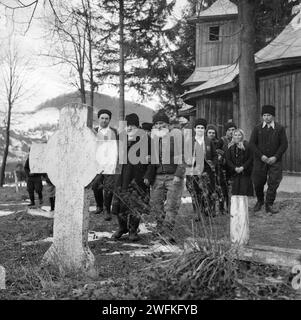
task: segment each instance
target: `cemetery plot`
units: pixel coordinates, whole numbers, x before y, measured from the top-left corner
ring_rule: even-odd
[[[51,242],[42,242],[32,245],[23,244],[53,237],[53,219],[26,214],[26,205],[20,196],[16,194],[12,187],[8,193],[15,196],[5,203],[12,203],[12,207],[4,206],[12,211],[16,203],[21,203],[18,207],[20,212],[0,217],[0,264],[6,268],[6,291],[0,291],[0,299],[60,299],[64,298],[77,299],[132,299],[144,295],[149,298],[161,298],[168,297],[168,292],[163,290],[161,296],[156,296],[159,290],[155,290],[156,282],[153,278],[155,274],[149,268],[166,263],[179,255],[164,251],[166,244],[162,243],[162,252],[155,251],[151,254],[135,255],[154,246],[152,233],[142,233],[139,243],[130,243],[126,237],[121,241],[112,241],[108,236],[103,236],[87,244],[95,257],[95,261],[99,274],[95,280],[79,274],[71,275],[65,278],[53,269],[44,269],[39,266],[44,254],[49,248]],[[242,283],[255,293],[240,288],[236,296],[229,296],[220,292],[220,297],[235,299],[263,299],[268,298],[275,299],[297,299],[296,292],[291,287],[292,276],[289,271],[276,267],[253,264],[248,264],[241,262],[240,268],[243,274]],[[176,227],[179,238],[178,248],[184,250],[184,240],[197,234],[196,228],[199,223],[194,223],[191,203],[184,203],[181,208]],[[118,227],[115,218],[110,222],[106,222],[101,215],[95,215],[90,211],[89,231],[105,235],[111,234]],[[213,234],[219,234],[220,238],[229,239],[229,217],[217,216],[213,221]],[[262,224],[258,223],[260,217],[255,218],[250,214],[251,235],[255,233],[258,239],[268,240],[268,234],[262,235],[262,228],[269,229],[268,218],[261,218]],[[286,202],[287,207],[282,207],[281,213],[283,216],[282,227],[290,212],[282,209],[286,208],[291,209],[296,201]],[[88,193],[88,197],[91,211],[95,201],[91,189]],[[276,245],[281,243],[283,237],[281,235],[278,240],[274,239]],[[1,192],[0,203],[4,203]],[[165,282],[172,284],[172,278]],[[154,289],[148,291],[147,286]],[[26,192],[23,187],[21,194]],[[195,232],[191,231],[194,224]],[[147,272],[149,278],[144,278]],[[297,245],[296,240],[290,239]],[[296,224],[289,226],[293,228]],[[160,281],[165,280],[159,277]],[[45,201],[45,206],[49,205]]]

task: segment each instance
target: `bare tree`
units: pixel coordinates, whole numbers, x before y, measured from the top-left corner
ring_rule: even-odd
[[[5,133],[4,146],[4,150],[0,174],[0,187],[4,185],[5,171],[10,143],[10,133],[11,119],[13,108],[17,106],[25,97],[28,93],[25,86],[26,81],[28,77],[29,67],[28,61],[24,57],[20,55],[20,51],[11,39],[9,40],[8,46],[1,59],[2,65],[0,74],[1,78],[0,82],[1,82],[2,91],[1,95],[3,98],[3,103],[5,107],[5,116],[4,123]]]
[[[87,104],[87,93],[86,86],[88,83],[89,89],[89,103],[93,108],[94,102],[94,93],[97,88],[97,84],[94,79],[94,57],[95,53],[94,43],[97,37],[94,17],[96,16],[93,6],[94,2],[91,0],[81,0],[76,6],[65,3],[56,8],[56,15],[47,20],[46,27],[52,31],[51,43],[49,51],[41,55],[54,58],[54,64],[62,64],[70,66],[70,74],[72,78],[71,84],[79,90],[81,98],[81,102]],[[92,126],[93,109],[89,109],[89,117]],[[60,21],[55,17],[60,16]]]

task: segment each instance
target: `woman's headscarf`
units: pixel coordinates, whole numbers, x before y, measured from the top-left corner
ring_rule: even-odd
[[[228,148],[229,148],[234,145],[236,144],[238,148],[243,149],[241,150],[245,150],[245,147],[243,141],[244,143],[245,138],[245,134],[243,130],[239,128],[234,130],[232,135],[232,139],[228,146]],[[241,141],[237,143],[235,142],[234,141],[234,135],[237,131],[238,132],[242,135],[242,137]]]

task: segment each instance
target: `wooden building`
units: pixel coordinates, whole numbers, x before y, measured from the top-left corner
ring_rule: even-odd
[[[178,113],[192,120],[196,117],[205,117],[209,123],[217,124],[220,134],[224,134],[224,124],[231,119],[240,125],[239,95],[238,88],[239,72],[238,62],[239,50],[239,31],[237,7],[228,0],[217,0],[211,7],[201,13],[196,20],[196,67],[194,72],[183,84],[187,89],[182,98],[187,105]],[[262,104],[273,104],[276,108],[276,120],[285,126],[289,142],[289,147],[284,158],[284,170],[293,173],[301,173],[301,13],[298,13],[282,33],[255,55],[258,104],[257,108],[258,122],[261,117],[260,112]]]

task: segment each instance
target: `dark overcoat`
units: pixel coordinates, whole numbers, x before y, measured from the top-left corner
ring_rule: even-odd
[[[238,195],[253,196],[254,194],[253,190],[253,186],[251,178],[253,159],[252,152],[246,141],[244,143],[245,150],[237,147],[237,145],[232,145],[226,152],[226,159],[229,170],[232,180],[232,195]],[[241,173],[237,173],[235,170],[236,167],[244,167],[244,169]]]

